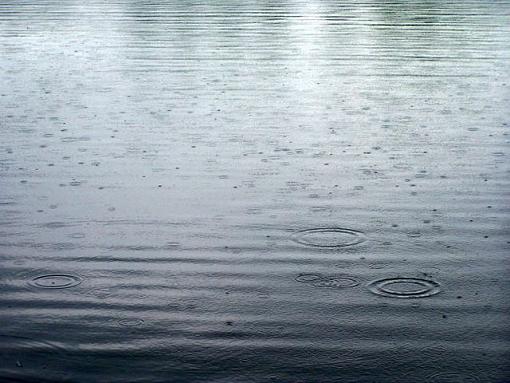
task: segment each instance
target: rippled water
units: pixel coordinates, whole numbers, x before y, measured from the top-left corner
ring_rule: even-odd
[[[10,0],[0,3],[0,380],[30,382],[425,382],[510,382],[508,153],[510,114],[510,1],[420,1],[366,1],[87,0]]]

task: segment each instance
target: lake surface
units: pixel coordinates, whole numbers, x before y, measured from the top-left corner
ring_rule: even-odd
[[[102,0],[8,0],[0,3],[0,382],[223,382],[510,383],[510,244],[509,239],[510,1],[244,0]]]

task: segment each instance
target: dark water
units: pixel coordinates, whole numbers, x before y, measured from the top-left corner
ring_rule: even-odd
[[[509,184],[510,64],[510,1],[335,1],[301,0],[265,1],[5,0],[0,5],[0,382],[425,382],[510,382]]]

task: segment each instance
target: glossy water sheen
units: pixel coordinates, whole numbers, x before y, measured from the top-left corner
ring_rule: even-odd
[[[510,381],[508,225],[510,90],[510,2],[506,0],[346,0],[196,0],[4,0],[0,7],[0,382],[339,382],[386,383],[472,382],[497,383]],[[387,295],[374,294],[378,281],[395,281],[383,286]],[[429,287],[441,289],[437,295],[418,292]]]

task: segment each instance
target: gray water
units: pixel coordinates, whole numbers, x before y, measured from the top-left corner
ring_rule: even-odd
[[[0,382],[425,382],[501,383],[510,381],[509,185],[510,63],[510,1],[255,0],[84,0],[5,0],[0,5]]]

